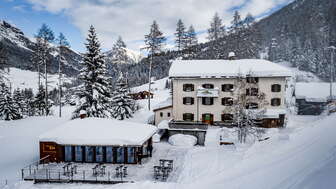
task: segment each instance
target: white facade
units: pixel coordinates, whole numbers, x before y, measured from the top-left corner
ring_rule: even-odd
[[[172,106],[166,106],[168,107],[163,107],[158,109],[154,109],[155,115],[155,119],[154,121],[156,126],[158,126],[161,122],[161,121],[165,120],[170,121],[168,120],[172,119]]]
[[[235,98],[235,92],[222,92],[222,85],[227,84],[231,84],[234,86],[235,82],[235,78],[172,78],[173,94],[173,108],[172,112],[174,120],[179,121],[183,121],[183,113],[192,113],[194,116],[194,121],[202,121],[202,114],[208,113],[213,114],[213,121],[221,121],[221,116],[225,113],[229,113],[227,106],[222,105],[222,98],[226,98],[228,97]],[[265,93],[265,101],[269,103],[266,106],[267,109],[285,109],[285,101],[286,77],[268,77],[266,78],[259,78],[259,82],[257,84],[259,93]],[[202,97],[197,97],[197,92],[203,84],[214,84],[214,89],[218,91],[218,97],[213,97],[213,105],[202,105]],[[194,103],[191,105],[187,105],[183,103],[183,97],[191,97],[194,99]],[[194,90],[189,92],[183,90],[183,84],[191,84],[194,86]],[[280,98],[280,106],[271,106],[271,99],[275,98]],[[272,85],[276,84],[280,86],[280,92],[272,92]]]
[[[237,76],[245,79],[249,77],[257,78],[257,82],[253,84],[253,88],[257,88],[259,94],[265,94],[264,107],[257,107],[267,109],[268,114],[277,114],[275,115],[265,115],[265,118],[271,118],[278,119],[281,113],[284,117],[286,106],[286,101],[285,97],[287,85],[287,78],[291,76],[291,71],[283,66],[264,60],[247,59],[245,60],[188,60],[184,61],[182,60],[174,61],[169,72],[170,79],[172,80],[172,88],[173,92],[172,99],[172,119],[175,121],[204,121],[204,116],[212,116],[211,122],[219,122],[223,121],[223,114],[230,114],[230,106],[222,102],[223,98],[236,98],[236,94]],[[223,85],[231,84],[233,88],[228,91],[223,89]],[[185,84],[189,84],[189,89],[185,89]],[[187,120],[184,116],[184,114],[189,114]],[[204,84],[211,84],[205,87]]]

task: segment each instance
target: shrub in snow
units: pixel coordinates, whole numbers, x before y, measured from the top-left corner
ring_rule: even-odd
[[[177,146],[193,146],[197,144],[197,138],[195,136],[189,135],[180,134],[176,134],[170,137],[169,138],[168,142],[172,145]]]

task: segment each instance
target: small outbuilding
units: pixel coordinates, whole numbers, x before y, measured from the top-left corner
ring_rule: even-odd
[[[296,101],[297,111],[299,115],[320,115],[326,108],[326,106],[329,100],[331,100],[330,95],[330,83],[324,82],[311,82],[307,83],[303,82],[298,82],[295,87],[295,91],[294,93]],[[335,99],[336,91],[336,83],[333,83],[332,94],[333,92],[333,98],[331,99]]]
[[[156,127],[149,125],[130,122],[120,121],[110,119],[96,118],[88,118],[84,119],[78,119],[69,121],[64,124],[41,135],[39,140],[40,146],[40,158],[46,158],[51,162],[74,162],[97,163],[135,164],[140,163],[142,158],[151,157],[153,148],[152,143],[152,137],[156,132]]]

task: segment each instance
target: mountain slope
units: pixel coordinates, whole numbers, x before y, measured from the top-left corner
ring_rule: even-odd
[[[4,21],[0,21],[0,45],[3,46],[6,51],[5,53],[8,55],[8,66],[26,70],[36,71],[36,66],[31,63],[31,58],[34,52],[35,43],[25,36],[23,32],[19,29]],[[68,63],[65,65],[63,65],[64,74],[71,76],[77,73],[80,68],[81,55],[68,48],[63,48],[63,54]],[[50,60],[47,71],[50,73],[56,73],[58,70],[58,62],[55,53],[49,55],[49,60]]]

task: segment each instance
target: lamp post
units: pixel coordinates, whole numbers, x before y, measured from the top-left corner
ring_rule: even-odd
[[[334,70],[333,69],[334,63],[333,61],[334,51],[336,48],[335,46],[330,46],[328,47],[327,48],[327,49],[331,49],[331,56],[330,71],[330,100],[333,100],[333,93],[332,89],[333,85],[333,74]]]

